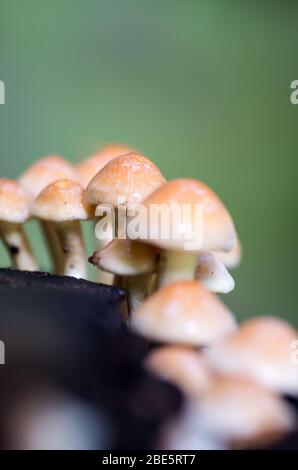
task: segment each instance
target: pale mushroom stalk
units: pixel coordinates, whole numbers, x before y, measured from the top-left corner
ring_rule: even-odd
[[[6,222],[2,221],[0,224],[0,234],[3,241],[9,253],[13,267],[22,270],[33,271],[37,271],[38,267],[30,246],[26,235],[21,224],[15,223]]]
[[[126,239],[115,239],[102,250],[96,251],[88,260],[98,268],[111,273],[115,274],[115,279],[118,287],[124,288],[126,292],[129,310],[130,314],[136,310],[148,295],[150,293],[152,284],[152,275],[156,268],[156,250],[152,247],[139,242]],[[123,280],[124,286],[118,283]]]
[[[76,182],[68,179],[64,179],[52,183],[43,190],[36,199],[31,209],[32,215],[37,218],[51,223],[60,245],[60,255],[63,261],[63,265],[62,274],[79,278],[87,278],[87,259],[80,222],[86,220],[90,219],[93,215],[91,208],[86,202],[84,189]]]
[[[54,228],[52,222],[46,221],[40,221],[43,235],[47,245],[51,260],[52,260],[54,268],[54,272],[59,275],[63,275],[63,265],[64,267],[63,253],[61,252],[61,248],[60,243]]]
[[[24,189],[30,193],[35,198],[50,184],[61,179],[70,179],[76,181],[78,180],[79,176],[72,165],[63,158],[57,155],[49,155],[38,160],[31,165],[19,178],[19,182]],[[50,221],[40,220],[41,227],[53,267],[54,274],[63,274],[63,257],[61,254],[60,245],[55,232]]]
[[[182,251],[163,250],[160,255],[158,274],[158,288],[162,287],[177,281],[187,280],[191,280],[195,279],[195,277],[198,261],[197,257],[197,253]]]
[[[130,315],[133,314],[150,294],[150,290],[151,284],[152,274],[145,274],[141,275],[129,277],[125,278],[126,293],[127,297],[128,309]]]
[[[54,223],[53,225],[55,229],[61,245],[61,255],[63,255],[63,274],[69,276],[80,278],[87,279],[87,268],[86,261],[87,257],[84,244],[80,222],[78,221],[66,221],[64,222]]]

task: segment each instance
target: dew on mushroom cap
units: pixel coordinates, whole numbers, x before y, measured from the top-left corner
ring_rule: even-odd
[[[197,402],[193,405],[193,418],[201,423],[202,427],[216,436],[237,447],[253,447],[271,444],[293,429],[295,425],[295,415],[292,409],[282,399],[263,387],[251,381],[237,378],[219,378],[212,382],[206,393],[202,396],[198,396]]]
[[[86,220],[92,217],[93,211],[90,205],[86,201],[85,192],[78,182],[65,179],[56,181],[45,188],[40,194],[32,207],[32,215],[43,220],[51,221],[60,241],[61,255],[64,253],[64,267],[63,274],[83,278],[87,278],[87,259],[81,230],[80,221]]]
[[[298,396],[298,378],[297,367],[291,361],[291,345],[298,337],[298,332],[283,320],[271,317],[260,317],[244,322],[236,333],[214,344],[206,354],[209,362],[214,369],[219,373],[227,375],[246,377],[250,378],[260,383],[277,392]]]
[[[225,305],[213,294],[206,290],[199,282],[193,281],[180,281],[169,285],[162,288],[149,297],[140,307],[132,317],[131,322],[131,328],[138,333],[154,341],[184,344],[196,346],[204,346],[214,342],[226,334],[233,332],[236,328],[236,322],[233,315]]]
[[[78,163],[74,166],[77,173],[78,173],[82,186],[86,187],[94,176],[107,164],[112,160],[117,157],[121,155],[126,154],[133,150],[128,146],[123,144],[107,144],[100,149],[100,151],[94,154],[82,161]]]
[[[24,231],[22,225],[30,216],[30,208],[32,201],[32,196],[15,181],[8,179],[0,179],[0,235],[7,249],[14,266],[22,270],[37,270],[37,265],[32,253],[28,240]]]

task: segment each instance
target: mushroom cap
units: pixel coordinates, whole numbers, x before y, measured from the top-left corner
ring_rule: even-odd
[[[244,322],[236,333],[225,338],[215,344],[206,352],[208,360],[213,369],[221,374],[249,378],[268,387],[274,391],[291,395],[298,395],[298,374],[297,365],[293,364],[291,360],[291,346],[294,341],[298,339],[298,332],[283,320],[271,317],[260,317]]]
[[[80,162],[75,165],[75,169],[79,176],[82,186],[87,187],[92,178],[108,163],[115,158],[121,155],[131,152],[131,148],[125,145],[117,144],[108,144],[101,148],[100,151]]]
[[[227,252],[219,251],[213,253],[217,256],[217,257],[226,267],[231,269],[236,268],[240,264],[242,256],[242,248],[240,240],[237,238],[235,241],[231,250]]]
[[[171,345],[153,349],[147,356],[145,364],[147,369],[162,379],[173,383],[179,387],[187,394],[196,395],[204,393],[210,385],[212,378],[211,372],[203,355],[196,350],[188,347]]]
[[[69,179],[74,181],[78,181],[78,176],[73,166],[63,158],[57,155],[52,155],[41,158],[32,165],[20,176],[18,180],[21,185],[35,197],[37,197],[44,188],[55,181],[63,179]]]
[[[118,207],[118,197],[124,197],[127,205],[137,204],[143,201],[151,192],[155,190],[165,182],[165,179],[155,164],[145,157],[136,153],[129,153],[115,158],[106,165],[96,174],[87,187],[87,197],[89,202],[93,204],[99,204],[103,203]]]
[[[156,270],[156,250],[152,247],[139,242],[126,239],[115,239],[107,245],[104,249],[96,251],[90,259],[90,262],[95,265],[100,269],[121,276],[133,276],[152,273]]]
[[[160,230],[156,237],[149,237],[146,241],[167,250],[185,250],[185,243],[193,240],[198,233],[198,230],[202,230],[202,245],[196,251],[202,250],[209,251],[229,251],[233,246],[236,235],[235,228],[231,217],[224,205],[212,189],[202,182],[198,180],[190,179],[176,179],[165,184],[156,190],[145,199],[144,204],[149,214],[151,205],[167,205],[169,209],[171,207],[183,208],[183,205],[188,205],[190,213],[186,221],[174,220],[174,216],[169,218],[169,238],[163,237]],[[198,225],[197,208],[202,212],[203,220],[202,227]],[[178,232],[180,235],[179,237],[172,235]]]
[[[137,332],[142,335],[158,342],[165,342],[185,344],[196,346],[204,346],[213,342],[226,334],[233,332],[236,328],[236,322],[232,314],[229,310],[215,295],[211,293],[198,282],[194,281],[186,281],[169,284],[157,291],[144,302],[132,317],[131,322],[131,327]]]
[[[86,202],[85,191],[80,184],[75,181],[64,179],[54,182],[46,187],[39,195],[36,199],[31,209],[32,215],[43,220],[57,222],[81,220],[85,220],[91,218],[93,214],[92,207]]]
[[[206,393],[203,397],[199,396],[196,403],[198,414],[194,413],[194,417],[199,420],[203,428],[221,438],[237,445],[248,446],[263,445],[271,443],[284,434],[292,430],[295,424],[295,416],[293,410],[282,399],[263,387],[251,381],[237,378],[218,378],[212,382]]]
[[[10,179],[2,178],[0,181],[0,220],[3,221],[13,223],[23,223],[29,218],[30,214],[30,207],[32,203],[32,198],[31,194],[26,191],[18,182]]]
[[[228,293],[232,291],[235,286],[235,282],[233,278],[227,270],[224,264],[218,259],[216,255],[211,252],[200,252],[198,255],[198,264],[196,273],[196,277],[206,288],[212,292],[221,293]]]

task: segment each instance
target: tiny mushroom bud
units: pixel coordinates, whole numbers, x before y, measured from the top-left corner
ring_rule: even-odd
[[[202,428],[234,447],[238,448],[259,447],[271,444],[293,430],[295,423],[295,415],[291,407],[279,397],[261,386],[248,380],[234,378],[219,378],[213,381],[204,396],[199,395],[193,406],[192,418],[201,424]]]
[[[200,252],[198,256],[198,265],[196,273],[196,278],[209,290],[213,292],[220,293],[227,293],[231,292],[235,288],[235,284],[234,280],[222,262],[218,259],[216,255],[210,252]]]
[[[162,225],[154,237],[152,234],[144,241],[157,246],[162,250],[160,261],[159,286],[165,285],[179,280],[190,280],[195,278],[197,263],[197,253],[201,251],[229,251],[233,245],[236,234],[233,222],[229,213],[216,194],[205,184],[200,181],[189,179],[178,179],[165,184],[150,195],[144,203],[151,220],[151,208],[158,207],[162,209],[167,208],[167,214],[161,212],[161,223],[167,225],[169,236],[165,238]],[[184,208],[188,209],[187,214],[182,213]],[[167,220],[163,220],[163,216],[167,215]],[[172,217],[168,216],[172,210]],[[150,220],[151,225],[156,223]],[[180,213],[176,216],[175,211]]]
[[[112,160],[117,157],[124,154],[131,152],[131,148],[125,145],[117,144],[108,144],[100,149],[100,151],[82,161],[78,163],[74,166],[76,171],[79,175],[80,181],[83,187],[87,187],[89,183],[96,174],[107,164]]]
[[[128,214],[149,195],[153,191],[165,183],[165,179],[155,164],[145,157],[139,154],[131,152],[113,159],[96,174],[87,187],[87,197],[89,203],[99,206],[103,203],[113,207],[117,217],[120,201],[124,210],[124,220],[126,225]],[[136,294],[128,292],[135,287],[140,293],[140,285],[135,285],[140,282],[143,286],[147,279],[137,279],[136,276],[133,280],[129,280],[129,285],[126,286],[128,298],[133,298]],[[115,236],[118,237],[119,233],[119,228],[123,233],[123,227],[118,219],[115,225],[116,231]],[[121,238],[126,238],[126,226],[124,233],[121,234]]]
[[[151,281],[152,275],[156,268],[156,259],[157,255],[156,250],[152,247],[139,242],[126,239],[116,239],[111,242],[102,250],[96,251],[89,259],[90,262],[102,270],[124,278],[127,291],[127,298],[129,310],[132,314],[136,310],[150,292]]]
[[[199,352],[189,347],[171,345],[153,349],[147,356],[145,364],[146,368],[163,380],[171,382],[178,386],[183,392],[190,396],[205,393],[210,385],[212,378],[212,373],[203,355]]]
[[[138,333],[156,342],[176,343],[195,346],[199,347],[209,345],[223,336],[234,331],[237,327],[233,314],[229,310],[215,295],[211,293],[197,281],[180,281],[164,287],[157,291],[144,302],[132,317],[131,322],[132,329]]]
[[[80,221],[86,220],[92,216],[91,206],[85,201],[85,192],[78,182],[65,179],[56,181],[45,188],[36,199],[32,207],[32,214],[36,217],[51,222],[60,242],[61,257],[64,253],[64,263],[63,274],[79,278],[87,278],[87,259],[81,230]]]
[[[276,392],[296,396],[298,396],[298,378],[297,365],[294,365],[291,360],[291,346],[298,337],[298,332],[284,321],[280,319],[271,317],[261,317],[245,321],[236,333],[228,336],[212,346],[206,353],[209,363],[216,372],[223,375],[235,376],[249,378],[267,387]]]
[[[8,179],[0,179],[0,235],[7,249],[12,262],[13,266],[21,270],[33,271],[38,270],[38,268],[25,233],[22,226],[30,215],[30,208],[32,201],[32,196],[15,181]]]
[[[57,155],[49,155],[38,160],[34,163],[20,176],[18,180],[21,185],[36,198],[45,187],[54,182],[61,179],[70,179],[74,181],[78,181],[78,176],[73,166],[63,158]],[[57,274],[62,274],[64,264],[62,254],[61,256],[60,243],[50,221],[44,220],[40,222],[43,233],[45,239],[54,265],[54,269]]]

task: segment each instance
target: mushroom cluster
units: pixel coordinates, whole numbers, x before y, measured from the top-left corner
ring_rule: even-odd
[[[242,247],[231,215],[217,194],[202,181],[190,178],[167,181],[156,165],[148,158],[125,145],[104,146],[98,153],[74,165],[55,155],[38,160],[16,180],[0,179],[0,234],[15,267],[24,270],[38,270],[38,264],[32,253],[23,225],[29,218],[37,219],[43,231],[52,261],[53,273],[88,279],[88,261],[98,269],[98,281],[119,286],[125,291],[127,302],[124,314],[129,328],[144,338],[149,347],[144,366],[153,374],[176,385],[186,397],[184,410],[177,420],[164,429],[159,442],[160,447],[171,449],[236,448],[259,447],[273,443],[295,429],[297,416],[284,397],[298,397],[298,367],[291,362],[291,346],[298,338],[298,332],[284,321],[271,317],[258,317],[239,325],[235,316],[216,294],[226,294],[234,289],[235,281],[228,270],[237,267],[241,262]],[[95,225],[94,252],[87,255],[81,224],[92,219]],[[181,214],[187,213],[187,219],[175,216],[175,209]],[[152,207],[161,210],[158,217],[153,216]],[[165,215],[163,226],[159,226],[160,220]]]

